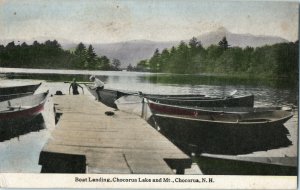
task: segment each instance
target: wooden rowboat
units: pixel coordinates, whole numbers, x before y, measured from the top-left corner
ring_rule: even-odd
[[[212,127],[228,130],[236,130],[247,129],[251,130],[254,128],[258,128],[276,126],[282,125],[294,115],[290,111],[277,110],[274,111],[265,111],[257,112],[241,113],[237,113],[205,112],[201,112],[200,114],[192,116],[186,115],[187,116],[177,115],[155,114],[154,116],[159,125],[164,127],[171,126],[183,128],[183,129],[196,130],[204,128],[208,130]]]
[[[148,102],[148,104],[153,114],[154,113],[170,114],[187,115],[194,115],[198,112],[207,110],[217,112],[245,112],[256,111],[260,110],[261,111],[273,109],[281,109],[279,108],[252,108],[251,105],[253,106],[253,96],[249,96],[237,98],[220,99],[216,99],[214,103],[213,98],[202,97],[202,101],[200,96],[197,100],[176,99],[170,98],[153,98],[149,98],[144,99],[143,96],[135,95],[126,95],[117,99],[114,103],[118,109],[127,112],[134,113],[140,115],[144,115],[143,112],[149,112],[143,108],[144,102]],[[199,107],[173,105],[165,104],[152,101],[151,99],[157,99],[171,102],[175,104],[182,102],[197,102],[194,104],[202,104],[208,106],[213,106],[213,107],[197,108]],[[234,106],[237,105],[245,105],[251,107],[237,107],[225,108],[226,105]],[[214,107],[215,105],[222,107]]]
[[[171,105],[154,102],[150,100],[147,100],[148,105],[150,109],[153,114],[167,114],[182,115],[186,115],[195,116],[200,114],[209,112],[214,113],[233,113],[231,114],[237,113],[235,114],[243,113],[260,112],[265,111],[286,110],[290,112],[291,108],[279,107],[253,107],[255,108],[249,107],[195,107],[183,106]]]
[[[29,85],[17,86],[1,87],[0,88],[0,95],[4,95],[17,94],[21,94],[28,93],[32,92],[32,93],[36,91],[36,89],[43,83],[38,83],[40,84]]]
[[[17,98],[26,96],[31,95],[35,92],[27,92],[25,93],[12,94],[4,95],[0,95],[0,102],[3,101],[4,101]]]
[[[191,99],[184,99],[168,98],[146,97],[146,98],[151,100],[155,102],[172,105],[188,106],[207,107],[253,107],[254,103],[254,96],[252,95],[245,95],[247,96],[232,97],[234,96],[217,98],[207,97],[201,97],[195,100]]]
[[[101,90],[99,94],[100,94],[101,99],[98,101],[102,101],[101,102],[109,107],[116,108],[117,110],[117,107],[115,103],[115,99],[116,100],[121,97],[127,95],[128,95],[132,92],[121,91],[112,89],[104,89],[102,90]],[[97,100],[98,96],[95,90],[88,87],[87,85],[87,88],[92,95],[93,95]]]
[[[48,93],[48,90],[47,92],[39,94],[31,95],[0,102],[0,125],[1,127],[9,125],[17,125],[24,124],[28,122],[38,115],[43,109],[45,104]]]
[[[196,100],[201,99],[206,96],[205,95],[199,94],[152,94],[144,93],[140,93],[140,97],[141,96],[148,98],[169,98],[173,99],[190,100]]]
[[[286,137],[287,132],[283,124],[291,118],[294,115],[288,111],[278,110],[273,111],[267,111],[244,113],[232,113],[210,112],[204,112],[200,114],[192,116],[190,115],[177,115],[155,114],[150,118],[149,122],[157,128],[160,129],[160,132],[173,141],[177,146],[185,148],[184,146],[195,145],[196,149],[195,152],[217,153],[222,154],[248,153],[252,151],[257,151],[266,150],[269,148],[278,148],[284,146],[290,145],[290,141]]]
[[[104,89],[100,91],[101,102],[108,106],[113,108],[117,108],[117,106],[115,103],[116,100],[124,96],[133,95],[141,97],[161,98],[171,98],[176,99],[193,100],[201,98],[205,97],[203,96],[205,95],[187,94],[151,94],[143,93],[135,91],[130,91],[111,89]],[[98,98],[97,95],[96,91],[94,89],[90,89],[88,85],[86,85],[91,94],[96,98]]]
[[[18,86],[0,87],[0,102],[3,101],[16,98],[22,97],[30,95],[32,95],[41,84],[40,82],[39,84],[31,85]]]

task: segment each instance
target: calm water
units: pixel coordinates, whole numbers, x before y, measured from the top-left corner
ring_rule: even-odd
[[[97,72],[81,71],[63,71],[58,75],[56,71],[40,70],[35,72],[44,74],[26,74],[26,70],[2,70],[0,72],[23,72],[23,73],[0,78],[0,86],[6,86],[28,84],[35,82],[44,81],[43,85],[39,88],[37,92],[41,92],[50,89],[50,93],[54,94],[56,90],[60,90],[64,93],[68,93],[68,84],[61,81],[70,81],[74,76],[79,81],[87,81],[90,74],[96,75],[106,83],[105,87],[118,89],[140,91],[149,93],[188,94],[202,94],[210,96],[217,96],[230,94],[233,90],[237,90],[237,95],[255,94],[255,106],[292,106],[296,109],[292,124],[287,127],[290,133],[288,137],[293,143],[293,145],[279,150],[274,150],[266,151],[273,155],[282,155],[287,154],[294,157],[297,153],[297,109],[298,91],[297,86],[291,84],[282,85],[282,82],[252,80],[238,80],[204,76],[188,75],[175,75],[126,72],[105,72],[101,71]],[[24,134],[19,134],[14,137],[13,136],[8,139],[0,139],[0,172],[40,172],[40,167],[38,164],[39,153],[44,145],[51,136],[51,131],[54,127],[54,120],[52,110],[52,101],[50,97],[44,109],[43,116],[46,124],[44,130],[43,127]]]
[[[106,87],[127,90],[143,91],[149,93],[163,93],[204,94],[210,96],[223,96],[228,94],[234,90],[238,90],[236,95],[255,94],[255,106],[268,105],[290,105],[297,106],[298,92],[298,81],[274,80],[267,80],[238,78],[219,76],[193,75],[182,75],[156,74],[136,72],[95,71],[80,71],[72,70],[68,71],[62,70],[26,69],[18,69],[0,68],[0,73],[16,73],[9,78],[16,79],[29,79],[44,80],[52,82],[71,81],[74,77],[79,81],[89,81],[89,76],[92,74],[97,76],[106,83]],[[27,74],[26,72],[35,73],[33,74]]]

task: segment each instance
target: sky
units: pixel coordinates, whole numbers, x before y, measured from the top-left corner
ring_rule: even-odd
[[[224,27],[229,31],[233,33],[247,33],[258,35],[278,36],[286,39],[290,41],[296,41],[298,38],[298,22],[299,16],[298,1],[249,1],[243,0],[237,1],[221,0],[223,1],[211,0],[98,0],[0,0],[0,41],[14,40],[27,41],[54,39],[61,41],[92,43],[108,43],[132,40],[173,41],[184,40],[196,36]]]

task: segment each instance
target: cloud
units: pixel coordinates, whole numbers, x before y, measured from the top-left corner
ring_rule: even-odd
[[[4,0],[0,0],[0,35],[2,39],[22,39],[26,40],[42,38],[56,38],[67,39],[71,41],[91,43],[95,42],[102,43],[122,41],[138,39],[145,39],[157,41],[168,41],[185,39],[200,35],[216,29],[222,26],[226,27],[229,31],[237,33],[250,33],[258,35],[275,35],[294,40],[298,38],[298,3],[252,2],[238,1],[240,2],[198,1],[183,2],[181,1],[134,1],[120,1],[116,0],[112,1],[105,0],[101,1],[92,0],[88,1],[76,0],[54,0],[50,1],[34,0],[19,1],[13,0],[8,1]]]

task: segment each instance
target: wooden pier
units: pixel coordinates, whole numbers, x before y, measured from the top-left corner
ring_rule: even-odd
[[[67,95],[61,96],[54,96],[53,100],[56,112],[60,117],[58,122],[49,140],[43,148],[40,154],[39,163],[42,167],[42,173],[91,173],[114,174],[183,174],[185,169],[191,167],[192,162],[190,157],[185,154],[174,145],[166,138],[153,128],[144,120],[138,116],[131,114],[115,110],[97,102],[87,95],[79,95],[77,96]],[[113,115],[108,114],[113,112]]]

